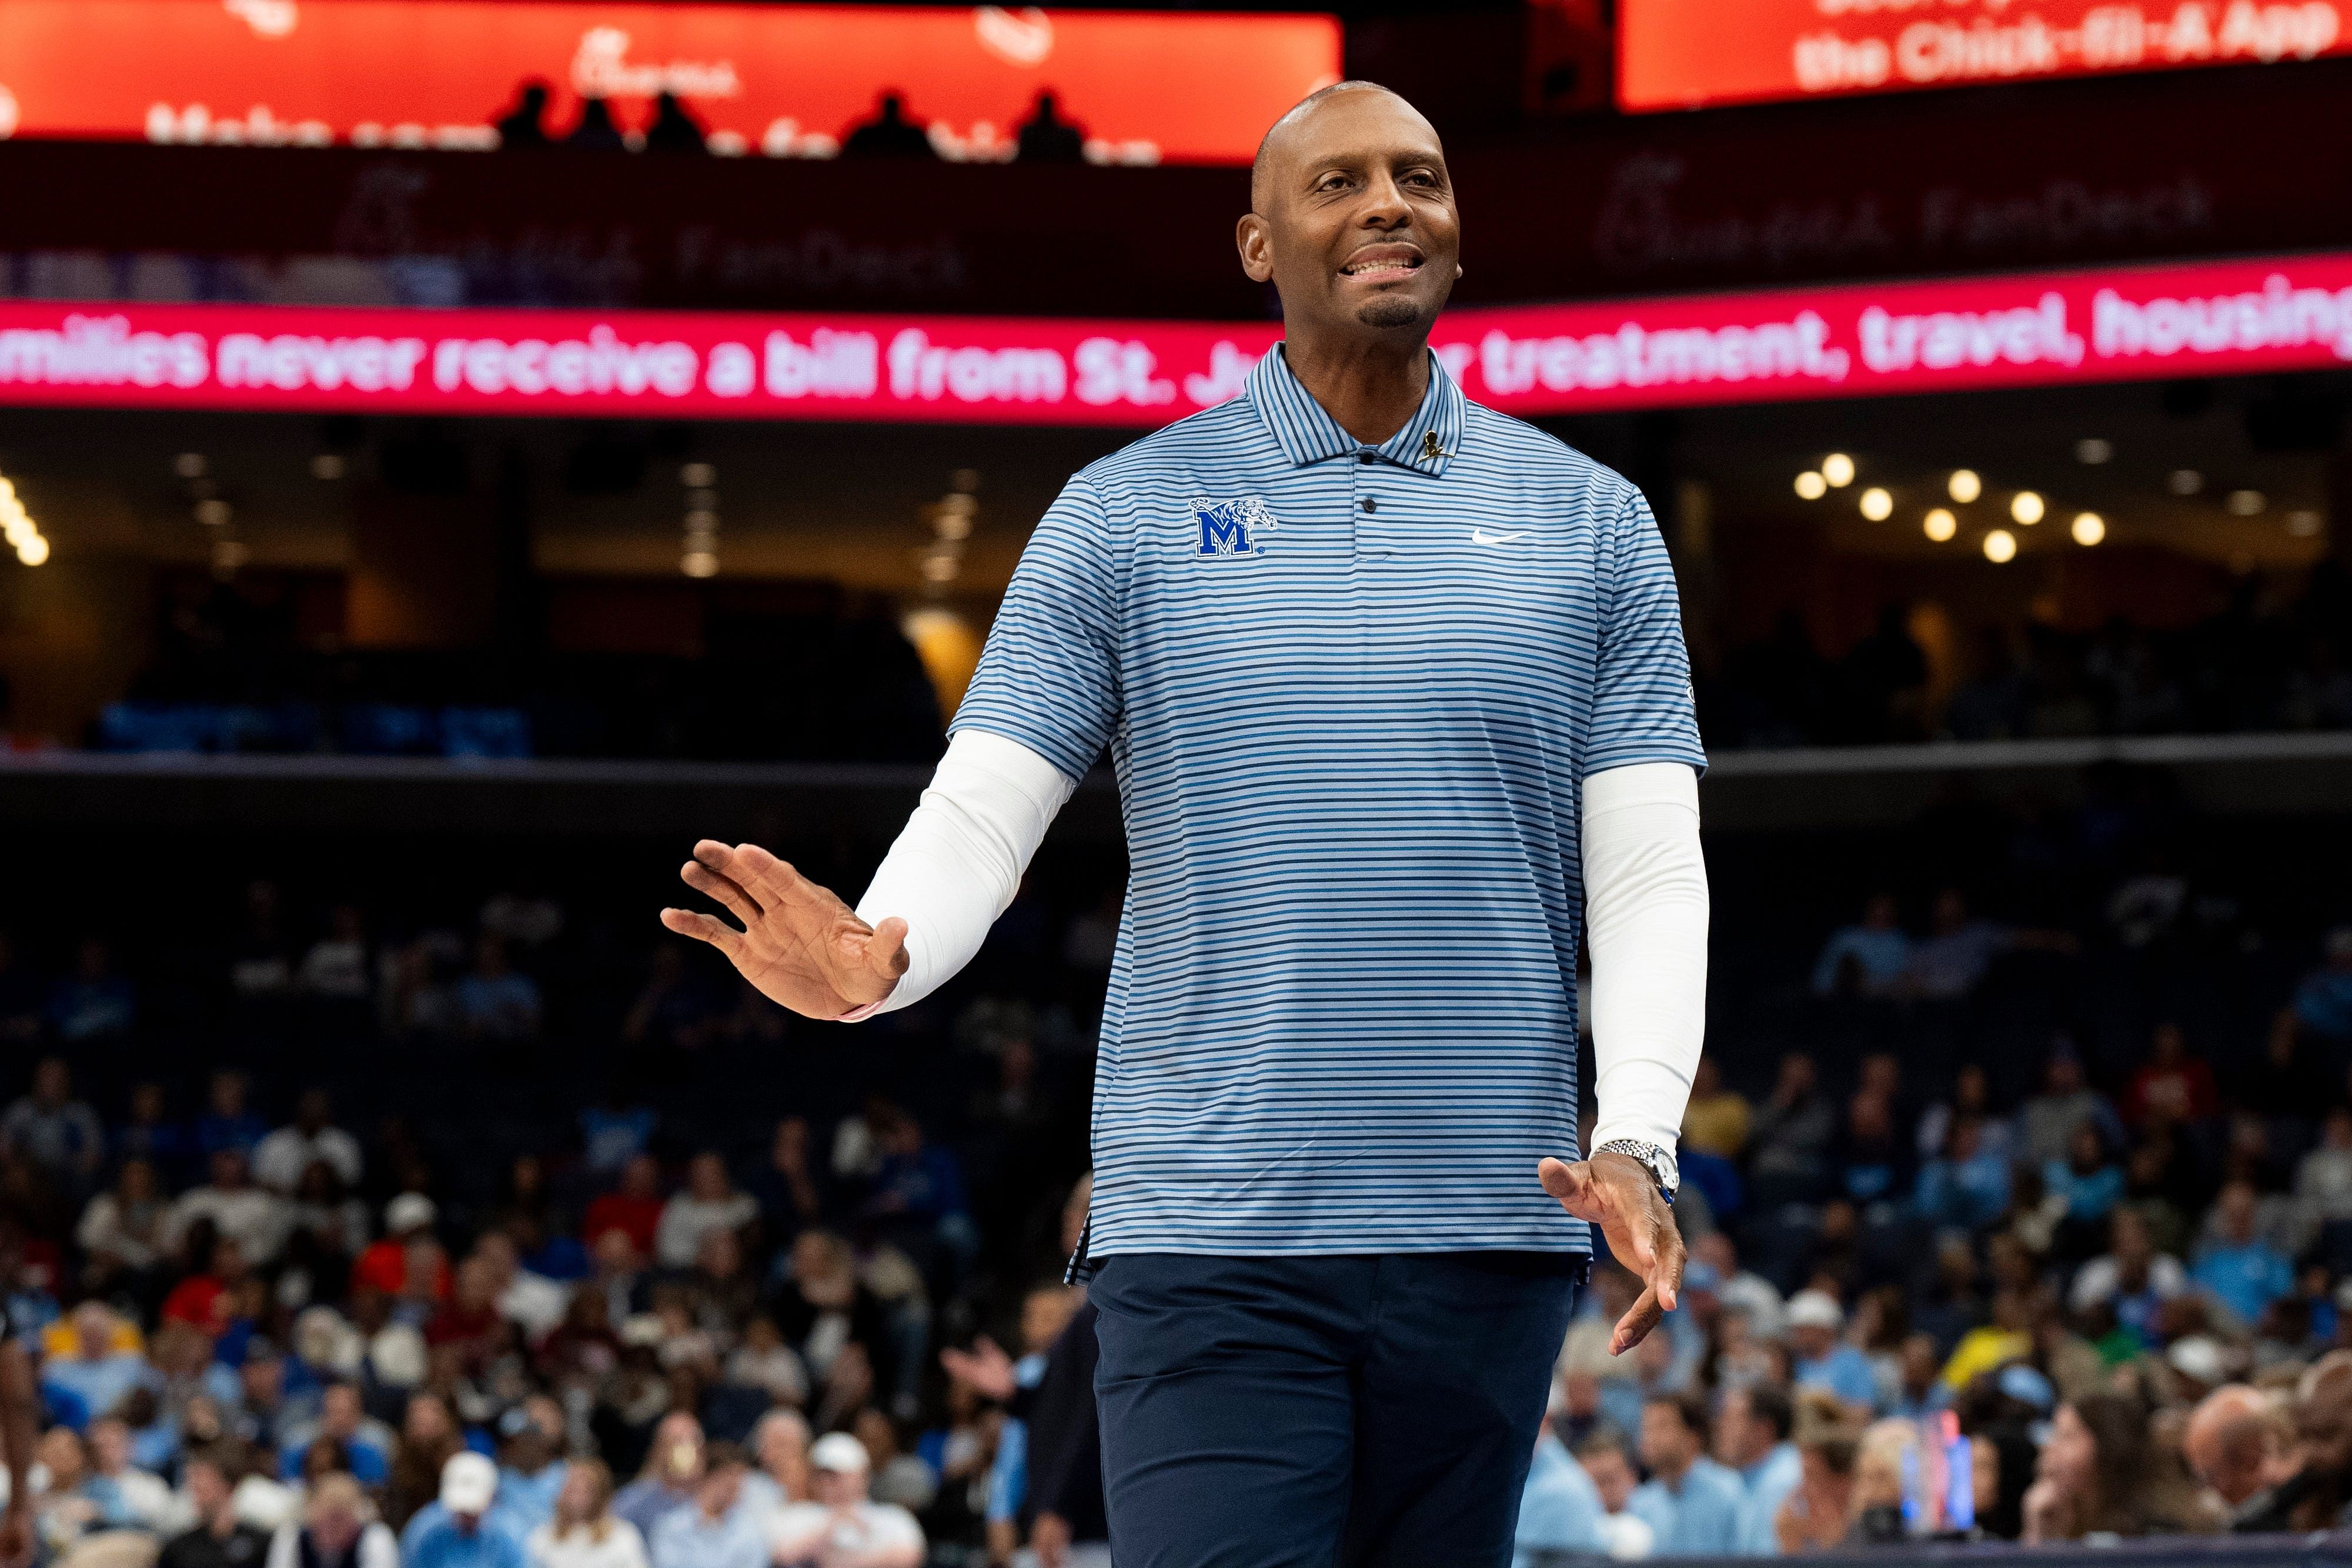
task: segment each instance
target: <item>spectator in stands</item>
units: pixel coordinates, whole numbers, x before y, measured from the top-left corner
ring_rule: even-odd
[[[1710,1557],[1730,1556],[1738,1552],[1744,1489],[1736,1474],[1705,1456],[1706,1420],[1704,1398],[1694,1393],[1654,1396],[1644,1404],[1641,1439],[1642,1458],[1652,1477],[1634,1493],[1630,1509],[1651,1525],[1659,1555]]]
[[[1702,1055],[1695,1072],[1691,1095],[1686,1105],[1679,1146],[1684,1151],[1695,1151],[1729,1161],[1738,1159],[1747,1147],[1753,1113],[1747,1099],[1724,1084],[1717,1061],[1712,1055]]]
[[[622,1169],[618,1189],[600,1196],[588,1206],[582,1228],[593,1247],[608,1231],[622,1231],[640,1256],[653,1256],[666,1205],[661,1193],[660,1166],[650,1155],[641,1154],[631,1158]]]
[[[2184,1454],[2197,1477],[2214,1491],[2230,1512],[2232,1527],[2268,1510],[2273,1490],[2290,1479],[2294,1467],[2289,1456],[2293,1430],[2268,1396],[2243,1384],[2218,1387],[2198,1405],[2183,1437]]]
[[[1948,1093],[1929,1105],[1917,1118],[1916,1145],[1921,1159],[1931,1160],[1944,1153],[1953,1122],[1964,1116],[1973,1118],[1980,1124],[1979,1146],[1989,1155],[2005,1161],[2011,1157],[2015,1129],[1994,1108],[1990,1078],[1981,1063],[1969,1060],[1956,1069]]]
[[[881,1155],[863,1212],[883,1238],[905,1248],[920,1261],[942,1251],[958,1262],[967,1261],[977,1247],[961,1166],[950,1150],[928,1141],[919,1121],[901,1111],[886,1121],[881,1132]]]
[[[1024,162],[1079,162],[1085,160],[1085,134],[1082,128],[1060,118],[1057,95],[1050,89],[1041,89],[1036,96],[1031,117],[1018,125],[1016,160]]]
[[[289,1396],[285,1358],[274,1343],[257,1334],[247,1340],[238,1367],[239,1402],[225,1414],[236,1436],[267,1454],[279,1453],[310,1411]]]
[[[1571,1449],[1574,1458],[1591,1478],[1603,1510],[1600,1528],[1608,1554],[1622,1561],[1650,1556],[1656,1548],[1656,1531],[1633,1505],[1641,1479],[1623,1434],[1605,1424],[1597,1427]]]
[[[41,1368],[41,1394],[56,1418],[78,1433],[98,1419],[113,1414],[133,1389],[151,1385],[152,1373],[137,1348],[137,1336],[104,1301],[92,1299],[79,1304],[71,1315],[72,1343],[70,1354],[50,1356]]]
[[[1895,996],[1903,985],[1912,957],[1913,943],[1900,925],[1896,901],[1891,893],[1878,892],[1866,900],[1861,919],[1832,933],[1819,954],[1811,977],[1811,990],[1818,997],[1840,995],[1882,998]]]
[[[2118,1324],[2145,1344],[2158,1343],[2159,1317],[2165,1303],[2183,1294],[2189,1287],[2188,1275],[2177,1259],[2157,1251],[2144,1218],[2133,1209],[2117,1210],[2110,1224],[2110,1250],[2084,1264],[2074,1276],[2068,1302],[2078,1314],[2104,1306],[2111,1310]]]
[[[2080,1123],[2070,1139],[2066,1159],[2047,1162],[2042,1170],[2042,1186],[2047,1197],[2062,1211],[2057,1242],[2063,1255],[2080,1257],[2089,1250],[2125,1194],[2125,1175],[2110,1155],[2108,1142],[2095,1121]]]
[[[298,1100],[295,1122],[263,1137],[252,1155],[252,1174],[261,1185],[282,1194],[292,1195],[313,1162],[324,1161],[345,1187],[358,1186],[364,1167],[359,1142],[347,1132],[332,1124],[331,1102],[324,1090],[314,1087],[304,1090]]]
[[[1784,1501],[1801,1481],[1802,1465],[1792,1437],[1794,1414],[1789,1395],[1771,1382],[1727,1388],[1715,1419],[1716,1458],[1738,1476],[1741,1488],[1736,1549],[1743,1555],[1777,1554],[1776,1521]]]
[[[231,950],[226,974],[231,991],[241,999],[282,998],[292,990],[295,963],[281,926],[278,889],[273,882],[257,879],[247,885],[245,925]]]
[[[407,1399],[385,1492],[386,1521],[403,1531],[404,1562],[407,1529],[440,1494],[448,1464],[464,1449],[464,1438],[447,1404],[439,1395],[419,1392]]]
[[[197,1219],[209,1220],[222,1238],[236,1242],[247,1263],[265,1267],[276,1260],[288,1234],[291,1218],[285,1199],[251,1183],[247,1155],[236,1147],[215,1149],[209,1158],[210,1181],[182,1195],[172,1209],[166,1228],[173,1238],[184,1236]]]
[[[2024,1542],[2029,1545],[2081,1539],[2094,1533],[2130,1536],[2146,1532],[2150,1521],[2146,1495],[2154,1473],[2147,1438],[2147,1412],[2134,1400],[2120,1395],[2100,1394],[2060,1406],[2038,1463],[2037,1479],[2024,1499]]]
[[[113,1186],[90,1197],[76,1228],[76,1239],[85,1254],[84,1286],[94,1294],[110,1294],[119,1291],[152,1302],[158,1285],[157,1273],[169,1250],[167,1220],[171,1204],[162,1194],[153,1165],[143,1157],[130,1157],[120,1164]]]
[[[818,1440],[810,1452],[815,1501],[787,1505],[776,1516],[772,1540],[775,1568],[820,1568],[835,1561],[853,1561],[867,1568],[918,1568],[923,1560],[926,1537],[914,1517],[900,1506],[869,1500],[867,1494],[869,1456],[862,1444],[846,1433],[834,1432]]]
[[[545,120],[551,90],[546,82],[534,79],[520,84],[515,107],[494,122],[500,150],[541,149],[551,144]]]
[[[752,1179],[751,1190],[759,1206],[767,1241],[772,1245],[788,1247],[800,1231],[822,1222],[823,1199],[809,1162],[810,1131],[805,1118],[791,1115],[779,1120],[771,1139],[769,1159]]]
[[[1845,1315],[1836,1301],[1823,1291],[1808,1288],[1790,1299],[1786,1311],[1787,1333],[1794,1360],[1794,1379],[1799,1387],[1825,1389],[1866,1416],[1876,1401],[1876,1379],[1866,1354],[1841,1338]]]
[[[691,1504],[667,1511],[657,1523],[648,1548],[653,1568],[766,1568],[770,1554],[769,1542],[760,1527],[761,1521],[740,1507],[745,1466],[740,1451],[730,1443],[711,1444]]]
[[[371,956],[365,931],[365,916],[357,904],[339,903],[331,910],[329,931],[305,952],[296,973],[297,984],[305,994],[328,1003],[364,1004],[373,990]]]
[[[374,1517],[374,1510],[359,1481],[348,1474],[330,1473],[310,1485],[300,1519],[282,1523],[272,1537],[264,1568],[402,1568],[398,1544],[391,1531]]]
[[[1882,1223],[1909,1198],[1912,1185],[1913,1145],[1898,1127],[1892,1103],[1885,1093],[1864,1087],[1851,1098],[1835,1155],[1839,1188],[1856,1207]]]
[[[709,152],[706,131],[676,94],[666,89],[656,95],[654,118],[645,132],[644,150],[649,152],[689,153],[699,154]]]
[[[92,1483],[111,1488],[116,1495],[117,1515],[131,1528],[160,1534],[175,1529],[181,1521],[180,1505],[168,1484],[158,1475],[134,1463],[132,1432],[125,1420],[110,1415],[92,1422],[85,1437]]]
[[[653,1434],[641,1474],[617,1493],[613,1504],[614,1514],[635,1525],[649,1543],[656,1537],[661,1521],[674,1511],[695,1505],[705,1470],[705,1440],[699,1421],[689,1412],[674,1410],[661,1418]]]
[[[2122,1108],[2126,1124],[2136,1131],[2152,1125],[2170,1126],[2206,1119],[2214,1113],[2217,1093],[2210,1066],[2188,1051],[2185,1033],[2177,1023],[2167,1020],[2154,1029],[2150,1058],[2134,1073]]]
[[[398,1297],[406,1289],[410,1275],[409,1253],[432,1247],[438,1207],[422,1193],[405,1192],[393,1198],[384,1208],[384,1235],[365,1248],[353,1264],[351,1285],[352,1292],[373,1291],[388,1297]],[[436,1280],[436,1297],[446,1297],[447,1282]],[[439,1267],[445,1275],[447,1268],[444,1260]]]
[[[401,1533],[401,1556],[404,1568],[528,1568],[520,1541],[493,1516],[498,1486],[498,1469],[488,1458],[467,1450],[454,1453],[444,1464],[436,1500],[418,1511]]]
[[[125,1120],[110,1135],[110,1148],[115,1160],[144,1159],[152,1165],[161,1183],[173,1185],[184,1180],[195,1155],[193,1129],[170,1118],[163,1086],[149,1079],[131,1084]]]
[[[49,1025],[58,1039],[70,1045],[84,1045],[129,1034],[136,1014],[136,993],[131,982],[115,971],[111,949],[104,938],[87,936],[79,946],[74,971],[52,986],[48,1006]]]
[[[1597,1487],[1560,1441],[1549,1416],[1541,1426],[1521,1500],[1514,1537],[1513,1568],[1534,1568],[1537,1563],[1552,1560],[1538,1553],[1605,1553],[1609,1546],[1602,1529],[1603,1510]]]
[[[51,1056],[36,1063],[29,1092],[10,1104],[0,1117],[0,1150],[36,1165],[52,1179],[72,1188],[81,1188],[96,1176],[105,1154],[105,1137],[97,1115],[87,1103],[73,1097],[70,1071],[65,1058]]]
[[[2352,925],[2341,925],[2328,931],[2324,945],[2324,964],[2305,976],[2295,989],[2290,1009],[2302,1028],[2325,1041],[2339,1046],[2352,1040]]]
[[[2229,1310],[2241,1323],[2251,1326],[2259,1322],[2272,1303],[2289,1292],[2294,1281],[2293,1262],[2257,1233],[2257,1196],[2251,1183],[2237,1179],[2223,1186],[2216,1204],[2217,1239],[2200,1251],[2191,1271],[2192,1281]]]
[[[1916,946],[1907,969],[1904,988],[1909,994],[1931,1001],[1952,1001],[1967,996],[1980,983],[1996,957],[2021,948],[2072,954],[2080,946],[2070,932],[2013,928],[1971,915],[1965,894],[1948,886],[1937,894],[1932,907],[1929,936]]]
[[[531,1568],[648,1568],[646,1544],[635,1525],[613,1513],[614,1485],[610,1469],[598,1458],[569,1460],[551,1519],[530,1532],[526,1544]]]
[[[732,1187],[723,1156],[716,1150],[704,1150],[688,1164],[687,1186],[667,1199],[657,1223],[654,1249],[656,1260],[664,1269],[681,1270],[694,1265],[707,1236],[715,1231],[740,1232],[758,1218],[758,1206],[750,1196]]]
[[[875,118],[852,127],[842,140],[840,155],[848,158],[874,157],[930,159],[938,157],[924,126],[907,117],[902,98],[897,92],[885,92],[880,95]]]
[[[587,95],[583,99],[578,120],[562,140],[564,146],[575,150],[597,152],[620,152],[625,149],[626,143],[605,98]]]
[[[504,937],[486,931],[478,937],[474,968],[457,982],[453,994],[459,1033],[475,1040],[511,1042],[536,1040],[541,1025],[542,1001],[536,981],[511,967]]]
[[[1853,1520],[1854,1475],[1862,1429],[1859,1418],[1834,1395],[1818,1389],[1800,1392],[1795,1402],[1793,1432],[1800,1458],[1801,1478],[1798,1487],[1786,1497],[1775,1519],[1775,1540],[1781,1553],[1795,1554],[1832,1550],[1845,1542]]]
[[[1922,1170],[1917,1189],[1916,1210],[1921,1219],[1937,1226],[1973,1232],[1991,1226],[2007,1212],[2011,1198],[2011,1166],[2000,1151],[1985,1147],[1985,1124],[1973,1114],[1963,1113],[1950,1122],[1943,1151]]]
[[[196,1151],[205,1158],[226,1149],[248,1155],[268,1134],[267,1124],[248,1105],[248,1083],[245,1073],[231,1069],[215,1071],[209,1078],[206,1111],[196,1120],[195,1134]]]
[[[329,1383],[320,1394],[317,1417],[293,1426],[280,1451],[280,1472],[289,1479],[299,1474],[302,1458],[319,1441],[332,1442],[342,1454],[351,1473],[370,1488],[381,1488],[388,1482],[397,1438],[388,1427],[366,1414],[359,1386],[346,1380]]]
[[[184,1532],[163,1543],[157,1568],[262,1568],[269,1545],[268,1534],[237,1517],[235,1489],[240,1466],[232,1450],[215,1447],[192,1454],[183,1469],[182,1486],[194,1523]]]
[[[1814,1061],[1808,1052],[1793,1051],[1782,1055],[1773,1092],[1756,1113],[1750,1171],[1761,1201],[1768,1192],[1781,1200],[1809,1197],[1828,1178],[1830,1152],[1839,1126],[1835,1106],[1820,1089]]]
[[[2352,1107],[2337,1104],[2326,1112],[2318,1145],[2304,1155],[2297,1166],[2294,1190],[2307,1230],[2320,1237],[2323,1253],[2340,1270],[2352,1260]]]
[[[652,951],[648,978],[623,1019],[621,1038],[631,1046],[688,1051],[700,1050],[710,1042],[720,1023],[721,1002],[703,976],[690,967],[688,956],[680,943],[665,942]]]
[[[2026,1102],[2020,1113],[2017,1159],[2036,1171],[2070,1155],[2076,1129],[2088,1121],[2111,1143],[2121,1144],[2124,1128],[2111,1105],[2085,1082],[2082,1061],[2070,1041],[2062,1036],[2053,1045],[2045,1065],[2043,1089]]]

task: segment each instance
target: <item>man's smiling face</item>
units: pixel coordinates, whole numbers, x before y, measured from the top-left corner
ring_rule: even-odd
[[[1241,221],[1239,238],[1245,269],[1254,279],[1276,283],[1290,331],[1318,327],[1352,336],[1365,329],[1427,334],[1458,272],[1459,228],[1454,195],[1439,140],[1431,125],[1403,99],[1381,89],[1348,88],[1297,109],[1272,131],[1253,179],[1253,213]]]

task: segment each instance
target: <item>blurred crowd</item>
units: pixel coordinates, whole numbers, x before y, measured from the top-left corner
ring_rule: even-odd
[[[2306,588],[2289,597],[2276,583],[2248,578],[2223,612],[2186,627],[2158,631],[2120,619],[2083,633],[2034,622],[1986,628],[1966,651],[1949,690],[1937,691],[1929,660],[1899,607],[1889,607],[1877,628],[1838,657],[1824,656],[1797,613],[1785,613],[1769,636],[1733,652],[1697,683],[1703,732],[1714,749],[1910,742],[1927,739],[1987,740],[2191,733],[2290,731],[2352,728],[2352,581],[2333,563],[2315,569]]]

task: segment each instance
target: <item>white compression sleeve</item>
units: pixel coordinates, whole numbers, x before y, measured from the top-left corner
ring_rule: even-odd
[[[922,798],[856,908],[869,925],[893,915],[908,921],[908,969],[884,1001],[849,1015],[852,1019],[899,1009],[919,1000],[952,977],[978,952],[993,923],[1012,903],[1031,858],[1076,784],[1040,755],[1011,739],[971,729],[954,736]]]
[[[1625,1137],[1675,1149],[1704,1037],[1709,897],[1700,840],[1696,775],[1685,763],[1636,764],[1601,771],[1584,780],[1582,840],[1598,1113],[1591,1147]]]

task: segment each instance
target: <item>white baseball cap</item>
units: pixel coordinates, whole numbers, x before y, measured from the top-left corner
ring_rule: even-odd
[[[446,1463],[441,1475],[440,1502],[450,1513],[475,1516],[487,1512],[496,1494],[499,1472],[491,1460],[484,1456],[468,1450],[457,1453]]]
[[[430,1198],[420,1193],[405,1192],[397,1196],[387,1204],[385,1214],[385,1228],[388,1232],[396,1235],[417,1228],[434,1226],[437,1218],[437,1208]]]
[[[1824,1291],[1808,1289],[1800,1291],[1788,1301],[1784,1321],[1790,1328],[1818,1328],[1835,1332],[1843,1325],[1843,1313],[1837,1301]]]
[[[864,1474],[870,1469],[870,1458],[863,1443],[850,1434],[836,1431],[821,1437],[810,1450],[809,1462],[814,1469]]]

